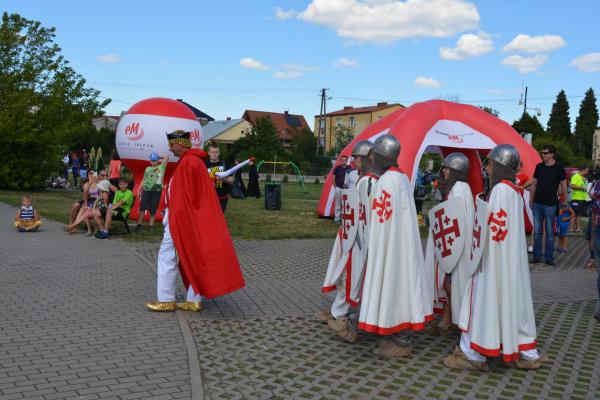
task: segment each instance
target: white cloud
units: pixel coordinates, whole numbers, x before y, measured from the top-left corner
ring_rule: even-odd
[[[530,57],[525,57],[518,55],[512,55],[507,57],[503,60],[501,64],[511,68],[517,69],[521,74],[530,73],[535,71],[545,64],[549,60],[548,55],[537,55]]]
[[[440,82],[432,78],[424,77],[420,76],[415,79],[414,84],[414,85],[418,87],[431,88],[437,88],[441,86]]]
[[[296,70],[291,70],[289,71],[276,71],[273,76],[277,79],[281,80],[292,79],[296,79],[301,77],[304,76],[304,72]]]
[[[267,70],[270,68],[259,61],[252,58],[242,58],[240,61],[240,65],[244,68],[257,70],[262,71]]]
[[[494,47],[490,35],[484,32],[480,32],[477,34],[462,34],[458,40],[456,47],[452,48],[444,47],[440,48],[440,57],[443,59],[456,61],[468,58],[477,57],[489,52],[493,51]]]
[[[282,20],[286,20],[293,17],[297,15],[297,11],[293,10],[289,10],[285,11],[280,7],[276,7],[274,11],[275,11],[275,15],[277,19]]]
[[[504,46],[502,50],[506,52],[542,53],[551,51],[557,49],[566,45],[565,39],[557,35],[547,35],[531,36],[524,34],[518,34],[511,42]]]
[[[96,57],[97,60],[101,62],[108,63],[117,63],[122,61],[122,57],[116,54],[112,54],[101,55]]]
[[[360,42],[369,42],[383,44],[387,44],[400,39],[428,37],[447,37],[466,30],[478,28],[480,17],[475,5],[465,0],[409,0],[405,1],[385,0],[313,0],[304,11],[298,14],[298,18],[309,23],[325,26],[336,31],[338,36]]]
[[[581,72],[591,73],[596,72],[600,72],[600,51],[595,53],[591,53],[579,56],[572,60],[570,66],[574,67]]]
[[[319,69],[316,67],[304,65],[293,63],[287,63],[282,65],[284,69],[291,70],[301,71],[304,72],[313,72]]]
[[[336,67],[341,68],[350,68],[354,69],[359,67],[360,65],[356,59],[350,59],[343,57],[335,61],[334,61],[333,65]]]

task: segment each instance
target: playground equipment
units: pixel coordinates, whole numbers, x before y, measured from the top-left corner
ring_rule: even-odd
[[[290,161],[267,161],[263,160],[258,163],[256,167],[259,173],[261,167],[265,164],[273,165],[273,174],[276,174],[276,169],[277,165],[284,165],[290,168],[293,172],[297,179],[301,184],[304,192],[308,193],[305,187],[304,182],[304,177],[301,173],[300,169],[294,162]]]

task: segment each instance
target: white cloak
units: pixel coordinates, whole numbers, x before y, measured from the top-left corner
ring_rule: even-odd
[[[341,240],[342,230],[339,231],[334,244],[330,258],[326,275],[322,289],[323,292],[329,292],[337,289],[339,286],[344,288],[346,292],[346,302],[355,307],[359,304],[365,267],[367,256],[368,234],[368,224],[370,211],[369,204],[369,189],[373,192],[373,187],[376,182],[377,177],[373,175],[366,175],[360,178],[356,186],[358,193],[359,200],[358,209],[358,228],[357,237],[351,249],[348,253],[343,253]],[[345,279],[345,284],[341,284],[340,279]]]
[[[532,298],[524,223],[524,203],[519,189],[510,182],[503,181],[495,186],[491,193],[488,206],[488,233],[483,239],[486,243],[479,268],[467,285],[461,310],[459,328],[470,333],[471,342],[470,347],[483,355],[493,357],[502,355],[504,361],[509,362],[519,358],[519,352],[534,349],[536,345],[536,330]]]
[[[425,298],[427,292],[424,262],[412,189],[408,177],[397,168],[390,168],[378,181],[372,192],[371,209],[369,224],[369,252],[363,286],[362,302],[359,319],[359,329],[382,335],[393,334],[405,329],[423,330],[426,322],[432,318],[432,303]]]
[[[451,273],[451,298],[452,320],[453,324],[458,324],[461,307],[465,290],[470,279],[474,272],[471,261],[471,250],[473,234],[474,208],[474,201],[470,187],[467,183],[460,181],[456,181],[448,195],[448,201],[457,197],[460,201],[460,205],[458,210],[454,210],[461,220],[463,224],[464,246],[458,261]],[[428,237],[425,260],[426,270],[428,274],[430,297],[432,301],[443,302],[447,301],[447,295],[443,287],[446,274],[435,259],[434,243],[431,232]],[[436,313],[442,311],[436,307],[435,309]]]

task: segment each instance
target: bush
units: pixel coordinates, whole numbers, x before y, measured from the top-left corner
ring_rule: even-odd
[[[288,179],[288,175],[284,175],[282,179],[282,183],[284,183],[284,184],[288,183],[289,177]]]
[[[266,183],[267,182],[271,182],[272,180],[272,178],[270,174],[267,174],[265,178]]]
[[[318,185],[319,183],[320,185],[320,181],[318,177],[316,179],[315,177],[314,184]]]

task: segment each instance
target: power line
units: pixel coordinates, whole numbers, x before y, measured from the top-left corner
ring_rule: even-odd
[[[313,92],[320,89],[306,89],[284,88],[248,88],[214,87],[203,87],[181,86],[159,85],[131,83],[116,82],[94,81],[89,81],[90,84],[99,85],[146,88],[161,89],[192,90],[190,91],[208,91],[241,92],[305,92],[309,91]]]

